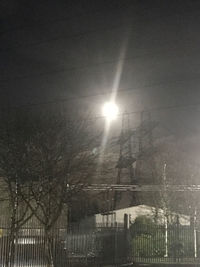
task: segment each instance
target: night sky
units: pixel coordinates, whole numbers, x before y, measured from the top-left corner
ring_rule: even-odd
[[[11,0],[0,0],[0,92],[1,106],[28,106],[32,104],[37,104],[36,109],[42,108],[46,102],[54,102],[62,107],[66,106],[77,109],[87,107],[92,110],[94,115],[101,115],[101,105],[111,97],[102,93],[110,93],[115,85],[118,89],[116,101],[119,105],[121,113],[125,110],[129,112],[160,107],[152,113],[152,116],[172,132],[177,141],[182,141],[187,152],[187,146],[191,150],[197,161],[200,162],[200,105],[197,105],[200,101],[200,2],[191,0],[130,1],[126,0],[117,1],[69,1],[59,0],[55,1]],[[62,101],[70,98],[77,98],[72,101]],[[162,108],[184,106],[180,108]]]

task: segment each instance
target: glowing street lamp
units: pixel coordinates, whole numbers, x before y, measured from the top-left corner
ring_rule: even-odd
[[[117,105],[113,102],[108,102],[104,104],[103,108],[102,112],[103,110],[103,116],[106,117],[107,120],[110,121],[115,120],[117,118],[119,111],[119,109]]]

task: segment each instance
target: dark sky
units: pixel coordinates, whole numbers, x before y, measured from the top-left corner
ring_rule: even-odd
[[[0,83],[1,105],[17,106],[55,101],[62,106],[66,105],[77,109],[87,106],[98,116],[101,112],[101,104],[109,99],[109,95],[82,98],[67,102],[62,102],[63,99],[88,95],[93,95],[111,91],[117,76],[119,79],[117,101],[121,110],[131,111],[168,106],[192,105],[200,102],[200,33],[200,2],[191,0],[134,1],[122,0],[110,1],[69,1],[59,0],[55,1],[35,0],[0,0]],[[175,133],[176,137],[197,150],[195,155],[200,154],[198,144],[200,144],[200,106],[188,106],[184,108],[160,110],[152,113],[153,116],[164,124]],[[117,75],[121,67],[121,76]]]

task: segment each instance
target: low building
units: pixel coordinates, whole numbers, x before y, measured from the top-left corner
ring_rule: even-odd
[[[159,208],[157,209],[154,207],[149,206],[145,205],[137,205],[139,206],[134,206],[111,211],[106,213],[97,214],[90,218],[83,220],[82,224],[83,223],[93,222],[94,225],[99,226],[108,226],[123,225],[124,223],[124,215],[127,214],[128,216],[128,226],[135,221],[135,219],[139,216],[145,216],[157,221],[158,224],[164,224],[166,217],[164,213],[163,209]],[[190,225],[190,216],[173,212],[171,212],[168,216],[168,222],[171,224],[176,223],[178,218],[180,225]]]

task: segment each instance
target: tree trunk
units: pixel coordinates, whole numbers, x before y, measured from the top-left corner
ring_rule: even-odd
[[[15,244],[16,234],[16,230],[14,226],[15,225],[11,225],[11,227],[8,239],[8,252],[6,256],[6,262],[5,266],[7,267],[11,267],[14,266],[15,252]]]
[[[44,238],[44,242],[45,256],[46,261],[47,265],[47,267],[54,267],[53,249],[53,242],[51,234],[49,229],[45,229],[44,236],[45,234]]]

